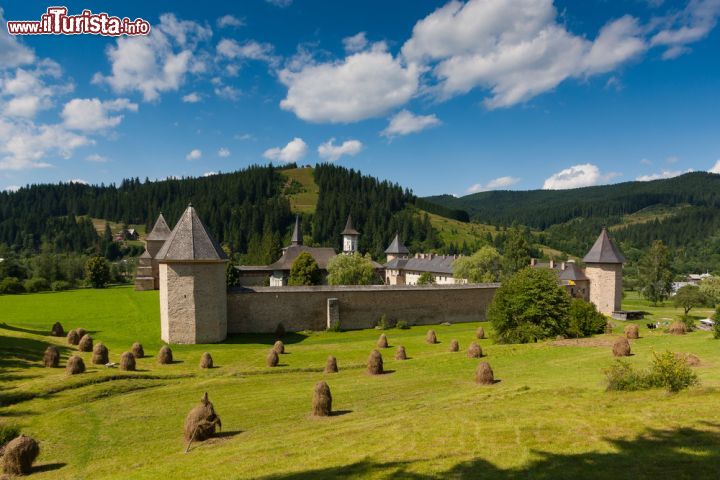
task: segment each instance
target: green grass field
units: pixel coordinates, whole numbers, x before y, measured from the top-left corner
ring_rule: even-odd
[[[20,424],[24,432],[40,440],[42,451],[31,479],[264,478],[268,479],[393,478],[423,479],[436,478],[542,479],[573,478],[717,478],[720,471],[720,342],[701,330],[679,338],[641,327],[641,339],[632,341],[632,365],[647,366],[653,350],[692,352],[700,357],[701,386],[673,395],[660,390],[605,393],[602,370],[613,363],[609,346],[593,346],[613,339],[605,334],[578,345],[556,346],[549,342],[527,345],[493,345],[490,339],[480,341],[499,382],[487,388],[474,384],[473,376],[478,360],[468,359],[463,352],[474,338],[476,323],[434,327],[441,344],[424,344],[425,327],[385,330],[392,348],[382,351],[389,374],[373,378],[365,373],[364,364],[380,332],[373,330],[333,333],[288,334],[280,368],[264,367],[264,357],[274,338],[250,335],[234,336],[221,345],[173,346],[176,364],[160,366],[153,357],[138,360],[139,371],[132,374],[89,365],[90,354],[81,354],[89,368],[86,374],[66,378],[64,370],[41,367],[42,352],[49,342],[62,346],[63,360],[75,349],[46,334],[55,320],[66,328],[84,327],[109,347],[113,362],[138,339],[152,356],[160,346],[157,292],[134,292],[131,287],[0,297],[0,406],[0,422]],[[182,427],[185,416],[207,390],[224,425],[222,434],[193,448],[185,455]],[[309,416],[313,385],[323,378],[330,384],[336,416],[320,419]],[[650,318],[673,318],[679,311],[668,307],[652,308],[630,293],[625,306],[650,311]],[[198,367],[200,354],[210,351],[218,368],[203,372]],[[338,358],[340,374],[322,374],[325,359],[331,354]],[[405,345],[410,360],[393,361],[394,346]],[[460,340],[461,353],[447,352],[451,338]],[[710,312],[692,311],[699,319]],[[618,334],[624,325],[615,321]]]
[[[319,193],[319,186],[314,182],[313,172],[313,168],[296,168],[283,170],[282,174],[290,180],[298,182],[301,186],[299,191],[287,195],[290,202],[292,213],[315,213]]]

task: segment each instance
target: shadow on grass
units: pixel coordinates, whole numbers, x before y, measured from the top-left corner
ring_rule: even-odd
[[[331,417],[334,417],[341,416],[349,414],[353,412],[352,410],[335,410],[337,411],[332,411],[330,414]]]
[[[51,329],[45,330],[38,330],[30,329],[14,326],[9,325],[4,322],[0,324],[0,328],[11,331],[20,332],[37,335],[44,336],[51,336]]]
[[[60,469],[66,466],[67,463],[51,463],[34,466],[32,469],[32,473],[36,473],[52,471]]]
[[[220,344],[248,344],[273,345],[278,339],[276,335],[272,333],[264,334],[251,334],[237,334],[229,335],[227,339]],[[280,339],[285,345],[299,343],[305,340],[308,336],[300,333],[290,332],[286,332]]]
[[[717,479],[720,468],[720,424],[707,422],[702,429],[687,427],[669,430],[650,429],[633,439],[605,439],[614,449],[610,452],[590,452],[575,454],[560,454],[538,451],[531,452],[533,460],[520,468],[502,469],[481,458],[459,463],[445,471],[426,474],[412,472],[413,462],[375,462],[371,460],[364,460],[350,465],[267,476],[264,480],[295,480],[306,479],[363,478],[368,477],[419,480],[440,479],[498,479],[502,480],[531,479],[551,480],[560,479],[659,479],[663,478],[704,479]]]

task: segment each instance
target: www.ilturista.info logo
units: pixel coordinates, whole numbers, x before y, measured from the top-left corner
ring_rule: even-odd
[[[84,10],[78,15],[67,15],[68,8],[60,6],[47,8],[47,13],[43,14],[39,21],[7,21],[7,32],[12,35],[40,35],[47,34],[62,35],[90,34],[107,36],[138,35],[148,35],[151,28],[149,22],[141,18],[131,20],[127,17],[121,18],[103,13],[94,14],[89,10]]]

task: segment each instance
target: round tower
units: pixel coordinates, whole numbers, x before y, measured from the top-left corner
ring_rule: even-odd
[[[341,233],[343,240],[343,253],[347,255],[353,253],[358,252],[358,245],[359,237],[360,233],[354,229],[352,222],[351,216],[348,214],[346,225],[344,229]]]
[[[582,260],[586,264],[585,275],[589,281],[589,299],[602,314],[611,315],[614,311],[621,310],[622,290],[622,269],[625,259],[623,255],[609,238],[607,231],[604,227],[600,235],[590,250]]]
[[[227,290],[225,276],[227,257],[217,243],[210,235],[193,208],[190,204],[156,256],[159,265],[160,287],[161,333],[162,340],[168,343],[180,343],[191,344],[221,342],[227,337]]]

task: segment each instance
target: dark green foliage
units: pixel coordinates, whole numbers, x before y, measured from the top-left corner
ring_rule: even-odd
[[[307,252],[303,252],[297,256],[292,265],[289,276],[288,285],[294,286],[311,285],[319,285],[322,279],[321,272],[315,259]]]
[[[23,285],[18,278],[14,277],[6,277],[0,281],[0,294],[14,294],[25,293],[25,289]]]
[[[701,291],[699,287],[695,285],[685,285],[679,289],[672,298],[673,304],[676,308],[683,308],[685,316],[687,316],[692,308],[705,306],[707,302],[707,298]]]
[[[680,355],[676,355],[669,351],[659,354],[653,352],[653,360],[651,366],[648,370],[636,370],[627,362],[619,360],[605,371],[608,390],[629,391],[656,388],[664,388],[671,392],[676,392],[699,384],[699,379],[689,366],[685,357]]]
[[[570,303],[570,298],[566,290],[559,285],[556,273],[548,269],[532,268],[527,267],[505,281],[497,291],[486,315],[494,327],[497,342],[502,343],[526,343],[567,333],[569,324],[568,314]]]
[[[0,424],[0,447],[2,447],[9,442],[15,438],[19,436],[21,431],[19,426],[12,424]]]
[[[226,269],[226,287],[234,287],[239,285],[240,273],[232,262],[228,262]]]
[[[403,320],[399,320],[396,324],[396,328],[401,329],[409,329],[410,327],[407,321]]]
[[[419,277],[417,283],[419,285],[423,285],[434,284],[435,280],[433,274],[430,272],[423,272]]]
[[[29,293],[41,292],[42,291],[47,291],[51,289],[50,283],[46,279],[39,277],[34,277],[29,279],[24,282],[24,286],[25,290]]]
[[[531,248],[527,233],[517,226],[514,226],[508,230],[507,237],[503,250],[503,273],[507,276],[512,275],[525,268],[530,264],[531,254]]]
[[[415,198],[415,206],[420,209],[443,217],[460,221],[466,223],[470,221],[469,215],[466,211],[457,209],[451,209],[436,203],[430,202],[422,198]]]
[[[662,241],[658,240],[653,242],[650,248],[640,261],[638,265],[640,286],[642,295],[654,305],[668,298],[672,288],[672,271],[670,268],[669,253]]]
[[[86,272],[86,277],[88,281],[93,288],[105,288],[110,281],[110,267],[108,261],[102,257],[97,256],[91,258],[87,261],[85,270]]]
[[[354,254],[348,255],[338,255],[332,258],[328,264],[328,276],[327,280],[329,285],[369,285],[382,283],[382,280],[377,273],[368,254],[364,256],[356,252]]]
[[[571,300],[569,310],[569,326],[567,331],[567,335],[573,337],[584,337],[602,333],[605,331],[607,320],[603,314],[598,311],[595,305],[582,299],[576,298]]]
[[[719,304],[716,308],[715,313],[713,317],[714,322],[713,329],[713,338],[716,339],[720,339],[720,306]]]

